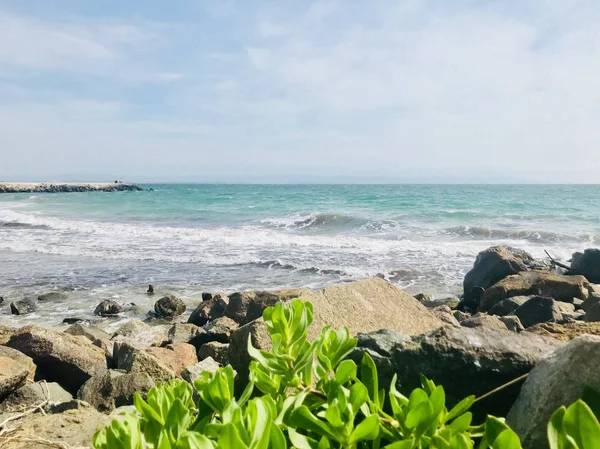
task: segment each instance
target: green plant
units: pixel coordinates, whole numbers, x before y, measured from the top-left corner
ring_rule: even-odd
[[[500,419],[489,416],[483,425],[473,426],[469,409],[476,398],[470,396],[449,410],[446,406],[444,389],[423,377],[422,387],[415,389],[407,398],[397,390],[395,377],[388,389],[380,388],[375,363],[368,354],[364,355],[359,366],[347,357],[358,343],[345,328],[335,331],[327,326],[313,343],[308,341],[308,329],[313,320],[312,305],[295,299],[264,310],[264,321],[272,339],[273,351],[254,349],[249,338],[248,351],[252,358],[248,386],[237,399],[234,395],[234,371],[230,366],[222,368],[213,374],[206,372],[191,386],[179,380],[152,388],[145,401],[136,393],[135,400],[136,414],[124,415],[96,434],[92,443],[96,449],[287,449],[429,449],[520,449],[519,437]],[[576,403],[568,409],[559,409],[548,426],[552,449],[590,449],[589,438],[600,438],[598,422],[585,403]]]

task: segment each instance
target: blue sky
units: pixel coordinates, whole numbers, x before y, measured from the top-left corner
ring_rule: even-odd
[[[0,0],[0,179],[114,178],[180,181],[294,181],[330,180],[436,182],[600,182],[600,2],[592,0],[465,1],[420,0],[378,1],[276,1],[130,0],[126,1],[34,0]]]

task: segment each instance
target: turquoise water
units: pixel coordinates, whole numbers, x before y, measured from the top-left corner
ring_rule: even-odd
[[[442,294],[459,292],[463,277],[479,251],[496,244],[508,244],[522,248],[541,258],[545,249],[558,258],[568,259],[572,252],[596,245],[600,235],[600,186],[327,185],[145,185],[155,190],[139,192],[0,195],[0,296],[17,296],[57,287],[71,289],[79,299],[72,303],[84,311],[97,298],[137,296],[148,282],[193,298],[202,291],[308,286],[316,288],[381,274],[411,292],[422,290]]]

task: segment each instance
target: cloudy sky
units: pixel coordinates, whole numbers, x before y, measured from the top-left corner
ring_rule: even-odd
[[[0,179],[96,179],[117,177],[134,180],[205,181],[298,181],[331,180],[435,182],[600,182],[600,3],[596,0],[455,0],[328,0],[316,1],[100,0],[0,0]]]

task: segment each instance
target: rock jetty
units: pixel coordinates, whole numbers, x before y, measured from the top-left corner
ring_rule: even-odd
[[[119,182],[109,183],[83,183],[61,182],[0,182],[0,193],[37,193],[82,192],[102,191],[103,192],[128,191],[139,191],[144,190],[137,185]]]

